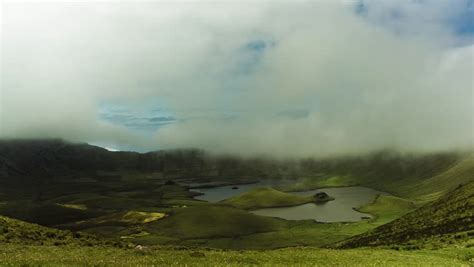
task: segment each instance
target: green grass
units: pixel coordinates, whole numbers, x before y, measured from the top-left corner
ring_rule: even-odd
[[[57,230],[0,216],[0,265],[76,265],[233,265],[237,266],[256,264],[276,265],[381,266],[418,266],[422,265],[449,266],[472,265],[474,241],[473,220],[472,185],[458,188],[455,194],[442,195],[461,184],[467,184],[474,179],[474,156],[458,153],[440,153],[413,155],[388,152],[317,160],[287,161],[206,158],[199,154],[175,153],[112,153],[86,145],[72,146],[63,143],[11,145],[0,144],[0,165],[7,170],[7,177],[0,180],[0,213],[42,224],[77,229],[78,224],[86,233]],[[359,207],[360,211],[374,215],[373,219],[350,223],[317,223],[313,221],[291,221],[255,215],[245,210],[296,205],[313,201],[308,197],[297,196],[267,188],[256,190],[219,203],[209,203],[193,199],[194,193],[183,186],[171,183],[163,185],[169,177],[185,178],[194,182],[207,182],[222,181],[229,177],[238,178],[266,177],[294,179],[295,183],[278,190],[294,191],[328,187],[351,186],[364,186],[391,193],[395,196],[378,196],[372,203]],[[372,248],[334,249],[334,243],[352,246],[377,246]],[[151,246],[143,251],[123,248],[124,244]],[[160,247],[155,245],[190,246],[186,247]],[[205,247],[221,248],[234,250],[205,249]],[[429,204],[413,212],[419,205]],[[162,212],[170,216],[161,219]],[[49,170],[47,175],[42,171],[44,167]]]
[[[258,216],[251,219],[246,217],[250,213],[234,208],[214,206],[177,209],[175,216],[184,216],[161,224],[170,218],[146,224],[158,232],[148,231],[147,227],[133,229],[127,228],[99,229],[100,234],[110,230],[112,236],[129,236],[126,241],[134,241],[143,244],[153,244],[162,243],[222,247],[241,249],[261,248],[266,251],[227,251],[203,249],[177,249],[166,247],[154,247],[141,251],[130,249],[120,249],[91,242],[86,238],[79,236],[79,240],[70,232],[51,229],[6,218],[2,226],[13,225],[12,232],[17,236],[9,240],[14,244],[3,244],[0,248],[0,262],[4,265],[44,265],[48,266],[83,265],[231,265],[265,264],[270,265],[312,265],[325,266],[344,265],[377,266],[381,265],[394,266],[414,266],[425,265],[448,266],[460,266],[467,265],[473,257],[472,250],[462,249],[400,251],[381,249],[362,249],[342,250],[307,248],[292,248],[276,250],[267,250],[281,246],[293,246],[306,245],[323,246],[375,227],[380,218],[389,217],[390,206],[394,207],[392,212],[403,212],[404,208],[412,208],[405,200],[394,198],[379,198],[364,208],[378,214],[378,218],[373,221],[367,221],[356,223],[340,223],[324,224],[307,221],[295,222],[289,225],[285,221],[268,218],[263,223]],[[270,231],[252,234],[248,234],[248,229]],[[167,232],[170,236],[155,235]],[[32,246],[27,244],[45,244],[42,246]],[[236,235],[225,238],[220,237],[230,235]],[[239,218],[245,222],[240,223]]]
[[[162,204],[168,206],[176,208],[177,207],[197,206],[208,205],[212,205],[211,203],[204,201],[197,200],[191,199],[167,199],[162,201]]]
[[[136,199],[120,197],[103,196],[101,197],[93,198],[85,200],[72,201],[70,204],[81,204],[85,205],[88,209],[105,209],[114,210],[135,209],[139,209],[145,207],[153,207],[159,205],[159,202],[147,199]]]
[[[277,266],[407,266],[471,266],[473,256],[472,251],[457,249],[407,251],[400,251],[380,249],[359,249],[343,250],[304,248],[292,248],[264,251],[228,251],[201,249],[194,249],[159,247],[148,248],[142,251],[134,249],[124,249],[105,247],[81,247],[4,245],[0,247],[0,261],[2,266],[137,266],[141,265],[170,266],[237,266],[254,265]]]
[[[307,246],[322,247],[346,239],[350,237],[364,232],[376,226],[366,223],[332,223],[328,224],[318,223],[311,221],[299,221],[297,222],[292,222],[290,226],[278,231],[259,233],[249,235],[230,238],[218,238],[208,239],[186,240],[176,244],[185,245],[197,245],[207,247],[234,249],[257,249],[262,250],[279,248],[297,246]]]
[[[61,245],[72,244],[86,246],[91,245],[112,244],[106,241],[102,241],[90,235],[78,232],[74,233],[45,227],[35,224],[28,223],[2,216],[0,216],[0,244],[4,245],[8,243],[13,243],[25,245]]]
[[[474,155],[470,155],[469,157],[465,158],[451,168],[443,172],[428,179],[426,179],[412,186],[404,188],[412,198],[427,202],[428,201],[432,201],[443,195],[445,193],[452,190],[459,185],[468,183],[474,180]]]
[[[288,193],[282,192],[272,188],[266,187],[261,188],[257,188],[239,195],[226,200],[221,201],[221,203],[227,204],[232,206],[238,208],[249,210],[253,210],[262,208],[277,207],[281,207],[294,206],[314,202],[313,196],[300,196]]]
[[[433,202],[428,204],[393,221],[361,235],[356,236],[342,243],[341,247],[375,246],[396,244],[401,245],[426,246],[439,246],[457,243],[465,243],[464,240],[471,239],[474,235],[474,181],[459,187]]]
[[[378,195],[375,200],[371,203],[363,206],[358,209],[358,211],[371,214],[376,218],[377,223],[382,224],[387,223],[404,215],[410,211],[414,210],[417,206],[415,202],[405,199],[393,196],[385,195]]]
[[[158,220],[163,219],[166,215],[165,213],[155,212],[133,211],[125,211],[106,215],[97,217],[87,220],[76,222],[72,224],[66,225],[62,225],[62,228],[74,229],[74,230],[90,228],[98,227],[103,226],[123,226],[141,224],[149,223]]]
[[[283,220],[268,217],[258,216],[236,208],[221,206],[196,206],[184,208],[175,209],[170,216],[158,221],[147,224],[144,228],[146,231],[154,234],[168,236],[183,239],[209,238],[226,237],[234,237],[247,235],[260,232],[267,232],[281,230],[286,227],[287,222]]]
[[[142,244],[167,244],[242,249],[264,249],[291,246],[326,246],[366,232],[386,223],[393,221],[414,209],[417,205],[435,200],[448,190],[473,179],[474,167],[474,156],[467,157],[459,153],[442,153],[414,155],[387,152],[356,156],[317,160],[289,161],[259,161],[232,159],[222,166],[210,166],[198,157],[196,161],[185,161],[186,155],[179,153],[170,158],[159,154],[138,155],[127,153],[111,153],[82,145],[71,149],[65,144],[56,144],[52,150],[39,144],[34,150],[49,153],[28,153],[29,144],[25,144],[20,150],[12,146],[3,151],[0,161],[4,162],[3,157],[14,167],[23,171],[32,170],[28,177],[13,177],[0,181],[0,197],[4,203],[0,205],[0,213],[32,222],[71,229],[79,229],[113,239],[125,237],[127,242],[136,242]],[[294,184],[284,187],[283,191],[305,190],[317,188],[359,185],[393,193],[396,196],[380,196],[372,203],[360,207],[360,211],[375,215],[374,219],[353,223],[339,223],[323,224],[310,221],[290,221],[254,215],[245,210],[297,205],[313,201],[308,197],[298,196],[267,188],[253,191],[216,204],[193,199],[194,194],[185,187],[174,184],[162,185],[171,177],[187,177],[194,182],[225,180],[228,173],[230,177],[287,177],[296,180]],[[165,213],[171,216],[153,222],[142,223],[143,216],[133,214],[126,218],[128,211]],[[43,162],[51,171],[51,177],[42,175],[38,163],[44,158],[52,161]],[[200,167],[210,167],[218,176],[199,176]],[[457,217],[451,214],[441,221],[453,222],[449,217]],[[467,231],[462,231],[462,236],[469,235]],[[432,214],[424,214],[427,219]]]
[[[112,239],[117,239],[121,236],[123,235],[127,235],[133,233],[129,226],[96,226],[98,227],[93,227],[81,230],[83,232],[98,236],[98,237]]]

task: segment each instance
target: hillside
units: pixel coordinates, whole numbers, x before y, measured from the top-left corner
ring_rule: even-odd
[[[131,171],[148,173],[159,172],[172,176],[185,176],[191,174],[198,175],[202,173],[211,172],[203,162],[205,158],[202,151],[190,149],[186,150],[158,151],[146,153],[126,152],[112,152],[103,148],[83,143],[73,143],[58,139],[0,139],[0,172],[2,178],[32,176],[40,177],[70,175],[74,173],[91,173],[99,171]]]
[[[0,216],[0,262],[8,266],[83,266],[95,265],[100,262],[100,266],[135,265],[181,265],[196,266],[219,265],[236,266],[260,264],[269,265],[307,265],[328,266],[367,265],[367,263],[375,263],[386,266],[418,266],[423,265],[464,266],[468,265],[473,256],[468,250],[459,248],[439,250],[421,250],[399,251],[383,249],[353,249],[343,250],[297,247],[273,250],[227,250],[200,248],[190,248],[167,246],[146,246],[142,249],[130,248],[120,243],[98,240],[90,235],[53,229]],[[221,219],[210,218],[206,229],[212,229],[211,225],[214,221],[219,226],[228,213],[221,213]],[[173,230],[168,223],[167,228],[179,233],[183,226]],[[193,227],[196,220],[192,219],[186,227]],[[240,215],[236,213],[233,217],[236,221]],[[203,216],[217,214],[204,212]],[[266,230],[274,229],[278,225],[274,225]],[[206,217],[196,216],[201,220]]]
[[[426,200],[433,200],[445,193],[452,190],[456,187],[461,184],[469,183],[470,181],[474,181],[474,153],[461,160],[457,164],[443,172],[424,180],[413,186],[409,186],[406,190],[409,194],[415,198],[419,198],[423,195]]]
[[[88,234],[77,232],[73,233],[69,231],[66,231],[49,228],[34,224],[28,223],[2,216],[0,216],[0,243],[12,243],[26,245],[78,245],[83,246],[112,245],[120,245],[115,242],[102,241]]]
[[[357,210],[362,212],[371,214],[377,218],[377,221],[381,222],[381,224],[386,223],[398,218],[407,213],[416,209],[417,205],[412,201],[405,199],[389,195],[378,195],[373,202],[362,206],[357,209]]]
[[[366,233],[353,237],[339,245],[341,247],[348,248],[364,246],[380,246],[403,245],[425,246],[434,245],[436,246],[460,241],[460,242],[472,240],[474,235],[474,181],[467,184],[458,186],[456,189],[446,194],[435,201],[424,206],[389,223],[378,227]]]
[[[282,178],[290,179],[309,178],[313,181],[322,181],[336,176],[345,177],[340,181],[349,184],[355,183],[368,185],[382,186],[377,181],[382,178],[389,183],[397,183],[406,179],[426,179],[441,173],[459,162],[466,155],[455,152],[448,152],[425,154],[404,154],[392,151],[381,151],[354,156],[344,156],[316,159],[308,158],[299,160],[293,159],[273,159],[269,157],[242,158],[235,156],[221,156],[209,155],[203,151],[195,149],[160,151],[146,153],[126,152],[112,152],[102,148],[83,143],[72,143],[57,139],[42,139],[36,140],[22,139],[4,140],[0,141],[0,177],[5,181],[35,181],[55,178],[66,179],[79,175],[94,175],[101,179],[113,180],[118,178],[117,171],[122,176],[131,172],[146,174],[152,174],[157,177],[165,178],[176,178],[199,177],[203,180],[207,178],[226,177],[226,179],[237,177]],[[346,178],[350,177],[357,177],[357,181]],[[17,179],[5,179],[9,177]]]
[[[473,256],[468,249],[458,248],[454,249],[432,250],[399,251],[383,249],[356,249],[342,250],[296,247],[274,250],[242,250],[238,251],[200,248],[190,248],[167,246],[146,246],[140,249],[127,247],[119,243],[114,243],[106,241],[101,242],[89,235],[52,229],[0,216],[0,263],[10,266],[30,265],[37,266],[71,266],[94,265],[100,262],[100,266],[135,265],[182,265],[195,266],[216,265],[239,266],[252,264],[279,265],[308,265],[327,266],[366,265],[370,263],[387,266],[417,266],[424,265],[465,266],[471,261]],[[236,209],[210,207],[201,212],[197,209],[190,210],[183,214],[188,220],[171,220],[161,227],[157,225],[153,227],[161,233],[163,229],[168,229],[172,236],[180,235],[185,227],[190,228],[184,231],[190,233],[189,229],[196,231],[193,237],[213,235],[228,231],[224,226],[237,223],[240,217],[245,214]],[[257,228],[264,231],[277,229],[283,227],[278,223],[270,223],[270,219]],[[245,232],[258,225],[243,224],[241,231]],[[158,220],[155,225],[166,221]],[[210,232],[202,233],[202,228]],[[205,228],[195,227],[198,225],[205,226]]]
[[[210,156],[199,150],[160,151],[142,154],[131,152],[111,152],[101,148],[85,144],[74,144],[59,140],[1,140],[0,145],[0,215],[46,226],[72,230],[79,230],[112,240],[125,240],[132,243],[154,245],[184,245],[242,249],[276,248],[301,245],[324,246],[352,237],[394,220],[420,205],[415,190],[430,196],[438,196],[443,191],[470,179],[472,162],[459,153],[441,153],[410,155],[386,151],[358,156],[323,159],[282,160],[268,159],[245,159],[227,156]],[[358,209],[373,215],[374,219],[351,223],[324,224],[311,221],[289,221],[259,216],[246,211],[259,208],[289,206],[312,202],[312,198],[299,196],[264,187],[218,203],[211,203],[194,199],[198,193],[191,191],[194,186],[225,182],[231,184],[239,179],[246,179],[247,175],[254,179],[285,178],[288,185],[302,186],[300,190],[324,186],[360,185],[393,192],[394,196],[382,196]],[[459,174],[454,180],[453,173]],[[417,187],[422,182],[425,186]]]

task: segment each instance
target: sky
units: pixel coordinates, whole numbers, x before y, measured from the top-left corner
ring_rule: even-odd
[[[381,149],[420,152],[473,148],[474,0],[449,0],[261,1],[77,1],[6,1],[1,4],[1,37],[0,138],[57,138],[94,144],[118,150],[149,151],[158,149],[199,148],[215,153],[288,157],[314,157],[368,152]]]

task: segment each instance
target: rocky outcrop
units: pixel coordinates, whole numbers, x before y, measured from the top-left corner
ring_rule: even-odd
[[[334,200],[334,198],[329,196],[327,193],[323,192],[318,192],[313,196],[314,202],[318,204],[327,202],[333,200]]]

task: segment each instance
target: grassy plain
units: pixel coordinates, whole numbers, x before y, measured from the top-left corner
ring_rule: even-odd
[[[224,251],[220,250],[156,247],[141,251],[133,249],[125,249],[106,247],[33,246],[5,245],[0,247],[0,266],[138,266],[142,265],[169,266],[236,266],[255,265],[278,266],[408,266],[472,266],[473,255],[472,251],[458,249],[402,251],[382,249],[358,249],[342,250],[307,248],[291,248],[262,251]]]

